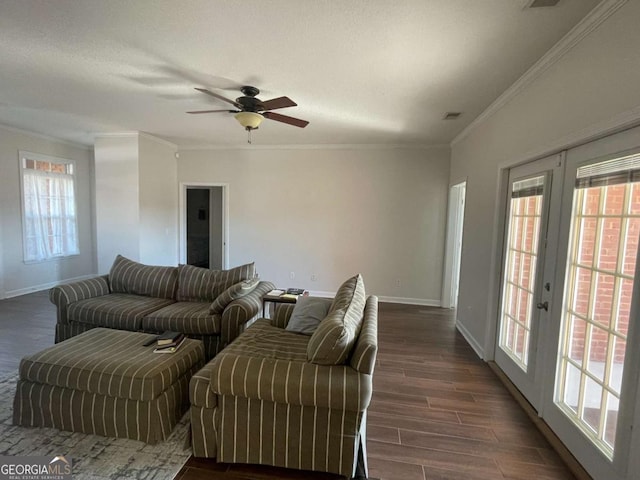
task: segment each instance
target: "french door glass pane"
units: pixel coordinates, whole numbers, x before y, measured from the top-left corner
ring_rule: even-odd
[[[613,457],[624,360],[640,228],[640,155],[579,168],[574,196],[565,290],[558,369],[556,377],[556,401],[564,412],[609,458]]]
[[[531,334],[531,323],[534,305],[534,295],[542,211],[544,176],[539,176],[534,178],[513,182],[509,206],[508,231],[505,270],[503,277],[499,345],[525,373],[529,360],[529,346]]]

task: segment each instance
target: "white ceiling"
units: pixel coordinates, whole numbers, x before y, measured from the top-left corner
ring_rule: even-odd
[[[554,8],[523,9],[526,0],[113,0],[0,0],[0,123],[92,146],[96,134],[141,130],[184,147],[210,145],[244,145],[247,136],[231,114],[187,115],[184,111],[230,107],[224,103],[195,91],[193,87],[207,87],[233,99],[240,95],[239,85],[250,84],[262,89],[261,100],[286,95],[299,104],[277,112],[311,121],[305,130],[267,120],[253,136],[253,144],[447,144],[593,8],[599,0],[563,0]],[[459,120],[441,120],[446,111],[463,111]]]

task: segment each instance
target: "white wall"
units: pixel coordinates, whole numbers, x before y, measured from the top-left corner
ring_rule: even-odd
[[[174,145],[146,134],[134,133],[98,137],[95,142],[96,214],[97,256],[99,274],[107,273],[118,254],[143,263],[161,265],[176,265],[178,256],[177,239],[178,186],[177,181],[176,149]]]
[[[419,148],[344,148],[340,149],[286,148],[181,151],[178,163],[179,182],[229,183],[229,266],[255,261],[260,277],[283,287],[297,286],[318,292],[334,292],[345,279],[358,272],[363,274],[368,293],[430,304],[440,304],[449,168],[449,147]],[[290,272],[295,272],[295,280],[290,280]],[[317,281],[311,281],[311,274],[317,275]]]
[[[140,235],[139,243],[140,261],[145,264],[158,265],[177,265],[178,255],[178,191],[176,154],[176,146],[147,135],[139,135],[139,201]]]
[[[117,253],[136,261],[140,259],[139,231],[140,227],[138,153],[138,134],[130,135],[102,137],[96,138],[94,146],[95,154],[95,184],[97,267],[99,274],[108,273]]]
[[[457,320],[474,345],[480,348],[491,343],[492,329],[485,328],[493,321],[493,307],[488,304],[490,279],[493,230],[499,166],[523,161],[585,140],[596,132],[606,133],[607,129],[640,119],[640,89],[637,84],[640,77],[640,30],[637,23],[640,18],[640,1],[629,1],[625,5],[522,90],[503,107],[471,131],[467,136],[452,144],[451,180],[467,177],[467,191],[460,287]]]
[[[0,298],[9,297],[47,288],[63,281],[90,275],[95,271],[94,260],[94,244],[92,228],[92,172],[93,156],[90,149],[11,128],[0,126],[0,261]],[[80,255],[56,260],[32,264],[24,264],[23,258],[22,227],[19,150],[22,150],[74,160],[76,164],[76,178]]]

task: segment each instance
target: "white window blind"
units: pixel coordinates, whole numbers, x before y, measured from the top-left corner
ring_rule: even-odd
[[[603,162],[592,164],[578,168],[575,188],[586,188],[633,183],[640,181],[640,155],[632,155],[626,157],[618,158]]]
[[[43,261],[55,258],[79,254],[76,204],[75,197],[75,179],[73,162],[53,157],[25,152],[20,152],[22,175],[22,185],[24,261],[29,263]]]

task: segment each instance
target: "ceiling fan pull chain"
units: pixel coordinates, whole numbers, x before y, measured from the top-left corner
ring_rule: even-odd
[[[248,144],[251,144],[252,143],[251,134],[252,129],[248,128],[247,127],[248,137]]]

